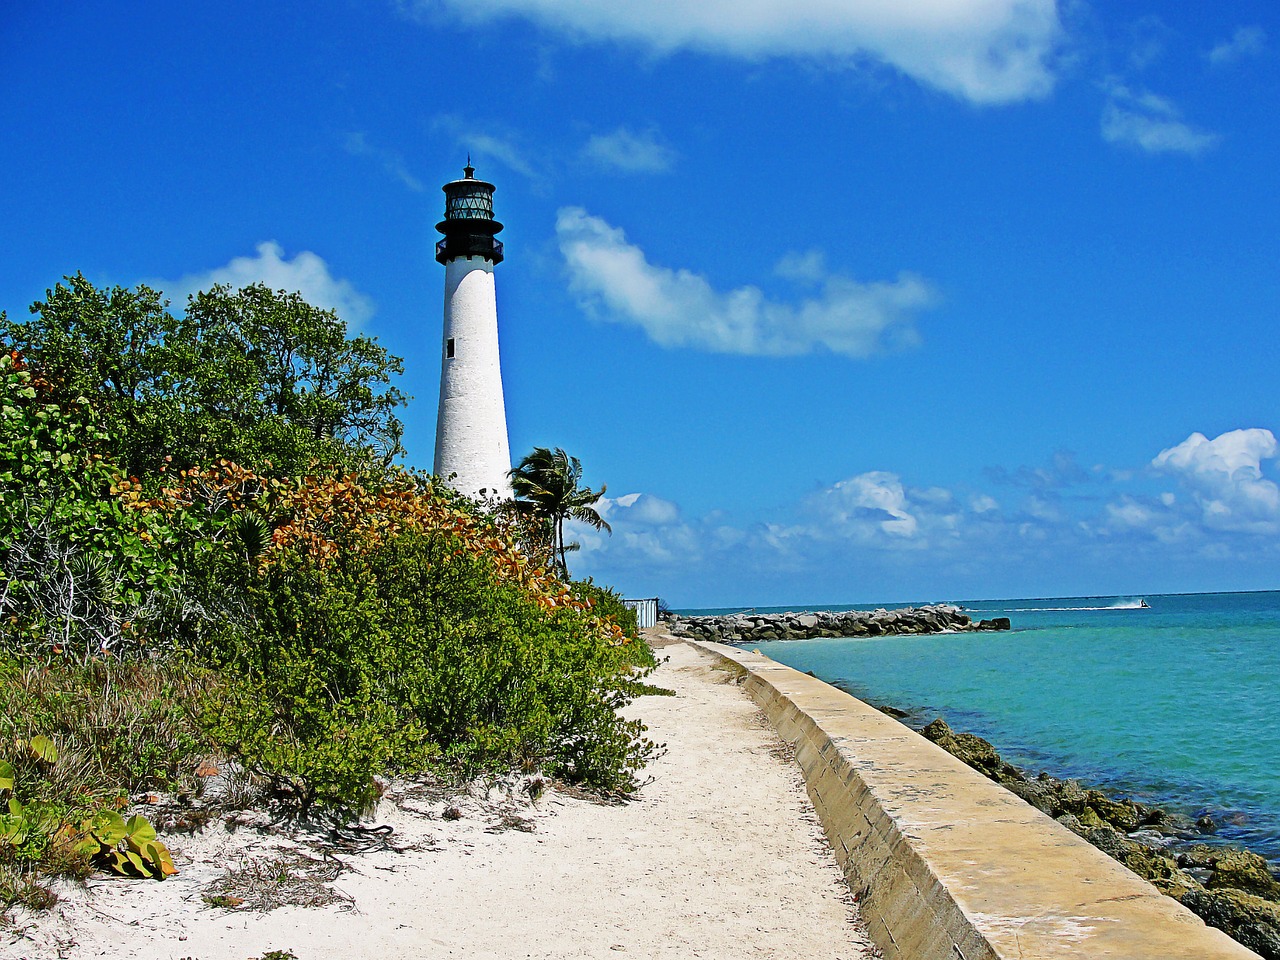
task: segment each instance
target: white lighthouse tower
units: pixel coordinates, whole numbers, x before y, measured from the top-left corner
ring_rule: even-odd
[[[475,179],[469,159],[462,178],[443,185],[446,201],[444,218],[436,227],[445,237],[436,244],[436,260],[446,266],[441,381],[434,464],[434,474],[465,495],[513,496],[508,473],[511,463],[500,368],[494,268],[503,258],[503,244],[494,237],[504,226],[493,218],[493,184]]]

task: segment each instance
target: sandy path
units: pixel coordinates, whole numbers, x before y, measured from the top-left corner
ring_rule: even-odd
[[[28,924],[24,938],[0,930],[0,957],[245,958],[289,950],[301,960],[362,957],[568,958],[624,955],[659,958],[850,958],[872,956],[843,883],[809,805],[798,771],[749,699],[702,655],[681,643],[658,651],[668,659],[652,681],[678,691],[676,697],[645,697],[631,708],[669,750],[648,769],[653,779],[630,804],[605,806],[555,793],[502,808],[502,790],[482,799],[401,798],[401,806],[382,805],[383,821],[395,827],[394,842],[417,849],[342,855],[348,868],[332,886],[353,899],[355,909],[283,907],[266,913],[208,907],[201,898],[202,888],[242,858],[268,857],[290,841],[258,830],[211,825],[200,838],[171,838],[182,874],[163,883],[109,880],[92,881],[89,894],[69,891],[52,915]],[[534,829],[489,832],[504,809],[530,821]],[[456,802],[462,819],[444,820],[440,813]]]

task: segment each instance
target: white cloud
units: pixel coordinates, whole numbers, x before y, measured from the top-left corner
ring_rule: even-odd
[[[396,151],[378,147],[370,143],[364,133],[359,131],[346,134],[344,146],[346,151],[353,156],[365,156],[377,160],[385,171],[415,192],[423,192],[425,188],[424,184],[410,172],[403,156]]]
[[[318,255],[309,251],[298,252],[291,260],[284,257],[282,247],[275,240],[257,244],[255,257],[235,257],[226,264],[203,273],[187,275],[175,281],[157,281],[155,286],[164,291],[174,304],[185,305],[188,295],[208,289],[216,284],[227,284],[236,290],[259,281],[274,290],[298,291],[311,305],[334,310],[352,331],[358,329],[373,315],[375,308],[372,300],[358,291],[350,282],[333,276],[327,263]]]
[[[1229,39],[1219,42],[1205,55],[1213,65],[1224,65],[1234,63],[1246,58],[1260,55],[1264,51],[1266,43],[1266,34],[1262,27],[1256,26],[1242,26],[1237,29]]]
[[[690,346],[714,352],[774,356],[801,355],[821,348],[852,357],[863,357],[886,350],[913,346],[920,340],[913,324],[914,313],[932,303],[935,297],[926,281],[903,272],[896,281],[864,284],[838,274],[822,273],[818,295],[793,302],[770,300],[757,286],[745,286],[725,292],[715,290],[705,277],[686,270],[651,265],[641,249],[627,242],[624,232],[578,208],[560,209],[556,222],[559,245],[569,273],[570,287],[584,306],[606,320],[640,327],[654,342],[667,347]]]
[[[644,592],[692,599],[712,588],[729,602],[784,603],[856,586],[866,600],[881,597],[989,595],[992,590],[1031,590],[1102,589],[1117,576],[1130,582],[1186,575],[1211,583],[1226,562],[1267,582],[1280,554],[1280,487],[1262,475],[1267,462],[1280,458],[1280,445],[1269,429],[1233,430],[1211,441],[1199,433],[1154,457],[1151,469],[1118,480],[1115,471],[1101,470],[1095,483],[1070,497],[1039,488],[1009,491],[1007,505],[982,492],[911,485],[894,471],[872,470],[832,483],[754,523],[715,513],[690,520],[672,501],[634,492],[601,503],[614,537],[588,530],[574,532],[583,541],[582,570],[615,583],[643,584]],[[1187,492],[1170,492],[1170,476]]]
[[[671,501],[646,493],[632,493],[613,498],[603,497],[596,505],[597,512],[611,525],[612,533],[597,530],[576,521],[566,524],[566,538],[578,542],[588,564],[604,555],[627,558],[628,562],[664,566],[696,560],[703,554],[705,543],[715,544],[717,537],[712,533],[698,530],[682,521],[679,507]]]
[[[675,523],[681,518],[678,506],[672,502],[646,493],[633,493],[614,498],[602,498],[598,506],[598,512],[612,523],[611,517],[622,518],[625,522],[649,525],[666,525]]]
[[[637,134],[623,126],[608,134],[592,135],[583,149],[584,156],[599,167],[625,173],[661,173],[670,170],[676,159],[676,152],[661,142],[653,130]]]
[[[876,529],[892,537],[910,539],[920,533],[920,523],[910,510],[906,491],[898,475],[884,471],[872,471],[838,482],[811,500],[813,506],[832,530],[847,534],[857,530]]]
[[[970,508],[974,513],[979,515],[993,512],[999,510],[999,503],[989,495],[980,494],[972,497],[970,503]]]
[[[1280,532],[1280,486],[1262,476],[1262,461],[1276,458],[1278,453],[1277,440],[1270,430],[1254,428],[1226,432],[1211,441],[1198,431],[1176,446],[1162,451],[1151,463],[1156,470],[1178,477],[1191,493],[1201,512],[1202,523],[1209,529],[1261,533]]]
[[[576,40],[636,42],[660,54],[687,49],[754,60],[771,57],[802,57],[842,67],[870,62],[889,65],[921,83],[977,103],[1010,102],[1046,96],[1054,84],[1052,62],[1063,32],[1055,0],[724,0],[689,3],[684,0],[603,3],[598,0],[411,0],[414,9],[426,13],[447,9],[466,22],[480,23],[506,16],[522,16]]]
[[[1106,508],[1107,516],[1115,525],[1133,528],[1148,528],[1154,519],[1152,511],[1147,507],[1129,497],[1122,497],[1119,501],[1108,504]]]
[[[1220,140],[1219,135],[1197,129],[1183,121],[1177,108],[1170,100],[1147,91],[1134,91],[1122,84],[1113,82],[1108,85],[1108,99],[1103,111],[1101,126],[1102,137],[1109,142],[1136,147],[1149,153],[1179,153],[1197,155],[1215,146]]]

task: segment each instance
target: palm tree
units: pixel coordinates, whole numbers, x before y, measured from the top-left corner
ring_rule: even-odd
[[[535,447],[509,474],[517,501],[529,511],[549,523],[553,528],[552,544],[553,560],[566,580],[568,576],[566,553],[577,545],[565,546],[563,525],[566,519],[573,519],[587,524],[596,529],[611,532],[611,528],[594,507],[608,489],[603,484],[598,492],[580,485],[582,470],[579,460],[566,454],[564,450]]]

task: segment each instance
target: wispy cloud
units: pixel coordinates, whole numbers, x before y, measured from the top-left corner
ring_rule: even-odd
[[[487,160],[497,162],[513,172],[524,176],[536,182],[545,180],[540,166],[519,143],[519,138],[515,133],[497,125],[473,121],[454,115],[440,115],[433,120],[432,126],[444,132],[452,138],[460,150],[469,153],[474,161],[480,164]]]
[[[1169,38],[1172,32],[1160,17],[1155,15],[1148,15],[1140,18],[1130,26],[1129,30],[1132,38],[1132,44],[1129,54],[1129,66],[1136,71],[1143,71],[1161,59],[1165,54]]]
[[[676,152],[661,141],[653,129],[638,134],[625,127],[620,127],[611,133],[592,135],[583,149],[583,155],[598,167],[623,173],[661,173],[670,170],[676,159]]]
[[[911,3],[876,0],[801,0],[742,3],[737,0],[705,0],[692,4],[679,0],[653,0],[643,3],[602,3],[597,0],[409,0],[410,8],[432,17],[443,7],[465,22],[478,23],[519,15],[571,40],[633,42],[661,54],[687,49],[754,60],[771,57],[804,57],[841,69],[870,62],[887,65],[925,85],[976,103],[1010,102],[1046,96],[1055,83],[1053,62],[1063,33],[1056,0],[917,0]]]
[[[916,345],[919,340],[913,317],[936,299],[928,282],[905,272],[892,282],[862,283],[810,263],[805,290],[816,287],[816,294],[787,301],[768,298],[758,286],[746,286],[718,292],[706,278],[690,271],[652,265],[640,248],[628,242],[623,231],[575,206],[559,210],[556,227],[559,244],[569,275],[570,288],[585,308],[604,320],[640,327],[659,346],[688,346],[712,352],[772,356],[801,355],[822,349],[855,358]]]
[[[1103,111],[1100,131],[1105,141],[1137,148],[1149,153],[1176,153],[1198,155],[1217,145],[1221,138],[1217,134],[1197,129],[1180,118],[1180,112],[1171,100],[1147,91],[1133,90],[1117,81],[1107,84],[1108,98]]]
[[[1025,465],[1011,471],[1003,467],[988,468],[985,472],[988,478],[996,484],[1026,487],[1042,493],[1059,491],[1069,487],[1087,483],[1093,478],[1090,472],[1078,463],[1074,453],[1063,449],[1055,452],[1046,464],[1034,467]]]
[[[368,157],[377,161],[385,171],[411,190],[422,193],[425,188],[424,184],[410,172],[404,157],[397,151],[375,146],[369,142],[365,133],[358,131],[346,134],[344,145],[346,152],[354,156]]]
[[[285,258],[283,248],[275,240],[257,244],[255,256],[235,257],[226,264],[204,272],[189,274],[173,281],[154,281],[153,286],[164,291],[174,304],[183,305],[191,294],[211,288],[214,284],[224,284],[236,289],[255,283],[262,283],[273,289],[300,293],[310,304],[333,311],[353,330],[362,327],[374,313],[375,307],[371,299],[358,291],[349,281],[335,277],[324,259],[310,251],[299,252],[291,259]]]
[[[1259,26],[1240,26],[1231,37],[1218,43],[1206,53],[1206,57],[1213,65],[1225,65],[1234,63],[1244,59],[1261,55],[1265,50],[1267,36],[1265,30]]]

